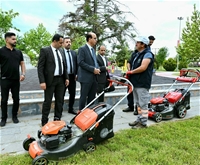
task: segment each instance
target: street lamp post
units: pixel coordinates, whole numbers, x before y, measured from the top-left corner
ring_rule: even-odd
[[[179,22],[180,20],[179,29],[179,38],[177,43],[177,47],[178,47],[180,43],[181,33],[181,20],[183,20],[183,17],[178,17]],[[177,54],[177,66],[176,70],[178,71],[179,61],[179,54]]]

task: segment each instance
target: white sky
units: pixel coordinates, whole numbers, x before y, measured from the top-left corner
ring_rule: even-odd
[[[156,39],[152,47],[153,54],[157,52],[159,48],[166,46],[169,50],[169,57],[175,57],[176,55],[175,46],[177,45],[177,41],[179,37],[179,25],[180,21],[176,17],[181,17],[185,18],[181,22],[181,29],[185,27],[185,22],[187,18],[191,16],[193,11],[193,5],[196,4],[197,9],[200,10],[200,0],[145,0],[119,0],[124,4],[128,6],[135,16],[130,17],[126,18],[134,22],[136,27],[138,31],[138,35],[147,36],[154,35]],[[58,27],[58,23],[62,16],[68,12],[74,9],[72,4],[67,2],[67,0],[45,0],[41,1],[37,0],[0,0],[0,6],[4,12],[12,9],[20,15],[14,19],[13,22],[14,25],[22,31],[18,34],[22,34],[32,29],[37,27],[39,23],[43,23],[43,24],[47,29],[50,33],[54,33]],[[134,45],[134,43],[130,43],[131,49]]]

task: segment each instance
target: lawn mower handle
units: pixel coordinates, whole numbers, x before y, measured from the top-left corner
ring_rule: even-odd
[[[126,95],[119,101],[119,103],[133,91],[133,86],[131,82],[127,79],[126,78],[113,75],[112,76],[112,77],[120,79],[122,79],[128,82],[128,84],[123,83],[116,80],[108,79],[110,82],[108,87],[107,88],[107,89],[112,86],[113,81],[114,82],[118,84],[120,84],[124,86],[127,86],[129,90],[128,91]],[[105,89],[96,97],[87,105],[81,110],[79,111],[82,111],[87,108],[93,103],[104,93],[105,93]]]

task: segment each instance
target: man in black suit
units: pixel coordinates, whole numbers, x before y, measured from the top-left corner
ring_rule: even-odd
[[[69,97],[68,112],[69,113],[76,114],[76,113],[73,108],[74,102],[75,102],[76,86],[77,67],[77,56],[75,51],[71,50],[70,49],[71,45],[71,41],[70,37],[65,37],[63,43],[63,51],[64,49],[65,58],[67,65],[67,70],[69,78],[69,84],[65,89],[65,93],[67,88],[68,88]]]
[[[44,100],[42,110],[42,117],[41,122],[43,127],[48,121],[48,117],[51,107],[52,99],[54,94],[55,99],[55,103],[54,120],[60,120],[62,115],[63,107],[63,97],[66,85],[67,87],[69,83],[68,76],[66,68],[67,67],[64,58],[63,50],[61,52],[59,48],[62,46],[63,40],[63,36],[59,35],[60,34],[55,34],[52,39],[52,42],[50,46],[43,48],[41,48],[39,57],[38,66],[38,75],[41,89],[45,90],[44,91]]]
[[[77,62],[78,60],[78,72],[77,76],[78,80],[80,83],[81,87],[79,105],[79,110],[81,110],[85,107],[86,101],[87,99],[87,104],[91,102],[95,97],[95,95],[97,91],[97,75],[100,74],[100,69],[98,69],[98,63],[97,63],[95,51],[93,47],[95,46],[97,42],[97,38],[95,33],[91,32],[90,32],[86,35],[86,39],[87,43],[83,46],[79,48],[78,53]]]
[[[106,82],[108,78],[109,80],[109,75],[107,69],[108,71],[108,60],[105,56],[106,48],[104,45],[102,45],[98,47],[98,50],[97,61],[101,72],[100,73],[98,76],[98,89],[97,93],[100,94],[106,86]],[[100,102],[104,102],[104,94],[103,94],[99,97],[98,101]]]

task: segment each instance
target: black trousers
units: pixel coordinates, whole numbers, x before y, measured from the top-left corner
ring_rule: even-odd
[[[74,74],[70,74],[68,75],[69,77],[69,84],[65,89],[65,93],[67,88],[68,89],[69,97],[69,102],[68,107],[69,107],[68,111],[73,111],[73,106],[75,101],[76,89],[76,79],[75,81],[76,75]]]
[[[12,117],[16,117],[18,112],[19,106],[19,99],[20,82],[19,80],[14,80],[2,79],[1,82],[1,107],[2,115],[2,119],[5,119],[6,120],[8,116],[7,113],[7,107],[9,94],[9,90],[11,90],[13,101],[12,113]]]
[[[106,83],[98,83],[98,89],[97,93],[99,94],[105,89],[106,85]],[[99,95],[98,102],[104,102],[104,92],[100,97]]]
[[[86,101],[87,99],[87,104],[89,104],[95,97],[97,90],[97,85],[98,85],[96,80],[94,81],[93,81],[89,83],[82,83],[82,82],[80,83],[81,85],[80,97],[79,104],[79,110],[81,110],[85,107]]]
[[[53,96],[54,94],[55,100],[54,117],[55,118],[59,118],[60,120],[62,115],[63,109],[63,98],[65,90],[65,81],[63,76],[55,76],[51,85],[46,87],[46,90],[44,90],[44,100],[42,110],[42,122],[48,122],[48,117],[50,112],[51,106]]]
[[[133,92],[131,92],[127,97],[128,103],[128,107],[132,109],[134,108],[134,103]]]

